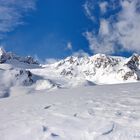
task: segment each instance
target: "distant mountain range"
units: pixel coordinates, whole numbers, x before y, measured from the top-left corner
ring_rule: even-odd
[[[103,54],[97,54],[89,57],[85,56],[81,57],[71,56],[59,61],[52,64],[48,64],[44,65],[40,64],[34,58],[30,56],[26,57],[21,57],[14,54],[10,52],[6,52],[3,48],[0,48],[0,74],[1,78],[0,85],[3,85],[1,90],[0,97],[4,97],[8,96],[8,90],[15,86],[23,86],[32,88],[32,90],[49,90],[61,88],[70,88],[78,86],[90,86],[100,84],[112,84],[119,83],[136,82],[140,80],[140,57],[137,53],[128,58],[122,57],[110,56]]]

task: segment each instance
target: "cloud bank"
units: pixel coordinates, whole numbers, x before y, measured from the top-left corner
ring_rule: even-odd
[[[19,25],[23,24],[24,22],[22,20],[23,16],[28,12],[31,10],[35,9],[36,0],[0,0],[0,39],[3,39],[4,35],[8,32],[12,31],[13,30]]]
[[[99,0],[95,2],[95,0],[87,0],[84,6],[84,8],[85,12],[89,19],[95,22],[95,17],[97,18],[93,11],[95,6],[98,6],[99,10],[99,18],[98,16],[100,26],[98,31],[96,34],[94,30],[85,32],[84,35],[88,41],[89,43],[90,49],[95,53],[103,53],[112,54],[121,51],[127,51],[140,52],[140,1],[138,0],[111,0],[109,1],[105,0],[103,1]]]

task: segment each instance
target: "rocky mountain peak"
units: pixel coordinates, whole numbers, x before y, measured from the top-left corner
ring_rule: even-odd
[[[9,60],[17,60],[17,61],[29,64],[38,64],[37,60],[36,60],[32,57],[31,56],[23,57],[18,56],[15,54],[11,52],[6,52],[1,46],[0,48],[0,63],[3,63]]]
[[[60,61],[55,64],[56,68],[55,70],[62,76],[67,76],[72,78],[75,77],[81,77],[86,79],[87,80],[91,80],[92,82],[96,81],[100,81],[102,84],[102,80],[107,80],[108,78],[112,80],[113,79],[125,81],[134,80],[139,80],[140,78],[140,74],[138,73],[140,62],[139,64],[140,58],[140,56],[137,54],[133,54],[130,58],[118,57],[110,56],[103,54],[95,54],[97,55],[83,57],[79,57],[73,56],[67,57],[67,58]]]
[[[129,58],[128,62],[124,65],[127,65],[131,70],[135,70],[136,71],[138,69],[140,61],[140,56],[138,54],[134,54]]]

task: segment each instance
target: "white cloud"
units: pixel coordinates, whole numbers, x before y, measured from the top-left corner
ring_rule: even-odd
[[[66,48],[68,50],[72,50],[73,48],[72,43],[70,42],[68,42]]]
[[[35,6],[36,0],[0,0],[0,39],[2,39],[4,37],[5,33],[12,31],[14,28],[21,24],[23,24],[22,18],[26,12],[27,13],[30,9],[31,10],[35,9]]]
[[[104,19],[101,19],[100,22],[100,26],[99,33],[102,37],[103,36],[110,34],[110,26],[108,21]]]
[[[86,16],[90,19],[90,20],[95,21],[95,17],[92,13],[92,12],[94,9],[93,1],[91,0],[87,0],[83,6],[85,11]]]
[[[108,2],[104,1],[106,2],[103,2],[99,3],[99,5],[100,9],[103,14],[106,13],[108,4]]]
[[[90,49],[95,53],[99,52],[102,53],[113,53],[116,51],[122,51],[122,50],[118,50],[116,43],[120,45],[124,51],[131,51],[140,52],[140,1],[138,0],[119,0],[120,4],[121,5],[115,5],[121,7],[121,10],[115,14],[113,16],[113,14],[108,18],[99,17],[100,22],[100,26],[99,31],[96,35],[94,31],[87,32],[86,31],[85,36],[89,43]],[[111,19],[114,17],[117,19],[115,21]],[[112,2],[113,2],[115,3],[116,2],[112,0]],[[91,4],[94,5],[94,3]],[[100,1],[99,4],[100,6]],[[114,9],[114,4],[113,7]]]
[[[108,36],[103,36],[103,38],[99,37],[95,37],[94,33],[92,32],[86,32],[84,35],[86,38],[88,40],[90,49],[95,53],[102,53],[109,54],[114,53],[114,48],[112,46],[113,43],[110,37],[109,39]]]
[[[115,30],[118,34],[118,39],[120,43],[124,48],[124,49],[132,51],[140,52],[140,12],[136,10],[138,9],[136,8],[140,8],[140,7],[137,7],[140,2],[139,0],[130,0],[128,1],[122,1],[121,3],[123,10],[119,13],[118,18],[118,22],[116,23],[114,23],[114,28]]]
[[[45,60],[45,64],[53,64],[59,61],[59,60],[52,58],[48,58]]]
[[[88,56],[90,55],[82,50],[80,50],[78,51],[73,53],[73,56],[80,57]]]

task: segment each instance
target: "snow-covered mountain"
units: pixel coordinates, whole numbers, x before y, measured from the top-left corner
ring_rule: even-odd
[[[24,57],[22,57],[18,56],[11,52],[7,52],[2,48],[0,48],[0,63],[4,63],[11,60],[14,61],[14,60],[19,62],[23,62],[29,64],[38,64],[38,62],[37,61],[33,59],[34,58],[30,56]]]
[[[140,78],[139,67],[140,69],[140,56],[137,54],[133,54],[130,58],[118,57],[108,56],[104,54],[99,54],[89,57],[82,57],[80,58],[72,56],[58,62],[54,64],[52,64],[52,67],[54,67],[54,71],[57,71],[60,75],[69,77],[74,78],[72,77],[77,77],[82,78],[95,83],[98,84],[108,84],[125,82],[138,81]]]
[[[140,80],[140,57],[138,54],[134,54],[129,58],[110,56],[103,54],[97,54],[93,56],[88,57],[88,56],[79,57],[73,56],[68,57],[53,64],[49,64],[43,65],[39,64],[34,58],[29,56],[27,57],[20,57],[10,52],[6,52],[4,49],[0,48],[0,72],[1,80],[0,84],[4,88],[1,91],[0,97],[5,97],[9,96],[8,92],[11,88],[17,86],[15,85],[22,86],[30,86],[34,90],[50,90],[64,88],[69,88],[81,86],[90,86],[100,84],[112,84],[119,83],[136,82]]]
[[[62,60],[50,65],[46,65],[42,71],[47,71],[46,76],[48,72],[51,76],[50,71],[53,72],[54,77],[65,79],[63,78],[68,79],[70,85],[70,81],[73,85],[81,84],[82,82],[85,83],[89,82],[95,84],[110,84],[119,83],[134,82],[139,81],[140,77],[140,57],[138,54],[134,54],[129,58],[120,57],[108,56],[104,54],[96,54],[96,55],[89,57],[88,56],[82,57],[78,57],[72,56],[65,58],[67,59]]]
[[[136,53],[129,58],[109,56],[103,54],[99,54],[89,57],[86,56],[82,57],[71,56],[52,64],[41,65],[31,57],[20,57],[12,53],[6,52],[4,49],[0,48],[0,125],[0,140],[136,140],[140,138],[140,112],[139,108],[140,104],[140,83],[138,82],[140,79],[140,56]],[[128,84],[108,85],[99,85],[102,84],[113,84],[116,83],[126,83]],[[134,83],[127,83],[129,82],[136,82]]]

